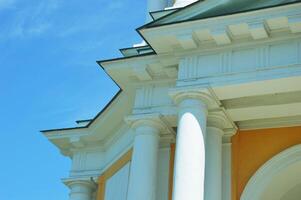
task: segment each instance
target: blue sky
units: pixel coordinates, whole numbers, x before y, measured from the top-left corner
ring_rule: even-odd
[[[120,56],[118,49],[124,47],[128,47],[141,41],[135,29],[144,23],[145,17],[146,1],[134,0],[85,0],[0,0],[0,123],[1,127],[0,154],[1,161],[0,166],[0,199],[13,200],[25,199],[32,200],[68,200],[68,189],[60,182],[60,178],[67,177],[70,166],[70,160],[60,155],[59,151],[38,131],[44,129],[74,126],[74,120],[92,118],[106,105],[118,89],[95,62],[97,60],[111,58]]]

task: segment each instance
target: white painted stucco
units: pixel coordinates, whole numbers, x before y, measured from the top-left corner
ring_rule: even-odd
[[[94,200],[98,177],[129,150],[133,149],[131,165],[125,167],[109,180],[106,190],[108,200],[125,198],[117,195],[125,193],[126,184],[128,180],[127,200],[145,199],[150,200],[167,200],[169,188],[170,143],[176,143],[176,151],[173,196],[173,200],[231,200],[231,138],[237,129],[252,129],[301,125],[301,102],[298,94],[301,90],[301,3],[288,5],[226,16],[221,16],[143,29],[139,31],[157,53],[100,62],[102,66],[123,90],[106,109],[88,125],[80,128],[44,131],[45,136],[61,150],[62,154],[72,159],[70,175],[62,181],[70,188],[70,200]],[[297,195],[297,181],[293,181],[293,176],[300,169],[295,165],[283,171],[283,175],[270,174],[274,181],[270,184],[262,180],[267,191],[277,188],[277,192],[261,192],[253,181],[244,193],[243,200],[255,200],[252,195],[258,191],[266,200],[273,199],[278,192],[285,199]],[[217,1],[207,1],[195,4],[188,13],[180,12],[175,18],[190,16],[200,8],[216,5]],[[148,10],[164,9],[167,5],[166,0],[148,1]],[[283,177],[292,177],[284,190],[280,190],[278,184]],[[178,0],[174,3],[181,6],[194,2]],[[117,194],[113,193],[114,189],[121,191]],[[269,177],[269,173],[261,177]],[[286,162],[281,162],[279,166]]]

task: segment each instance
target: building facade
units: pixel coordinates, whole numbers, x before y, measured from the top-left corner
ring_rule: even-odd
[[[73,159],[69,177],[63,179],[63,183],[70,188],[70,200],[241,200],[301,200],[301,0],[206,0],[202,1],[190,0],[148,0],[147,23],[136,30],[144,40],[140,45],[120,50],[124,57],[97,62],[120,87],[120,91],[112,100],[94,119],[81,121],[73,128],[46,130],[42,132],[52,143],[58,147],[63,155]]]

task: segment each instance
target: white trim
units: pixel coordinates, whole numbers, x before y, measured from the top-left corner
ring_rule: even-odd
[[[272,178],[283,169],[287,168],[287,167],[296,162],[301,161],[301,145],[296,145],[294,146],[289,148],[283,151],[272,158],[256,171],[256,172],[251,178],[245,187],[245,188],[240,199],[243,200],[259,200],[260,195],[261,195],[266,187],[269,183]]]

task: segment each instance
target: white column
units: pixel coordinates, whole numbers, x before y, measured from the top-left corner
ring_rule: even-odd
[[[224,133],[223,130],[217,127],[209,126],[211,127],[207,127],[206,149],[206,167],[205,172],[206,170],[205,183],[205,200],[221,200],[222,198],[222,137]]]
[[[139,122],[134,124],[135,130],[135,136],[133,149],[133,153],[131,165],[130,179],[129,181],[128,200],[156,200],[156,186],[157,168],[157,164],[159,144],[159,136],[160,130],[155,124],[150,121],[146,121]]]
[[[70,189],[69,200],[92,200],[92,196],[95,189],[95,185],[91,181],[81,180],[76,180],[69,183],[68,184],[68,185]]]
[[[152,19],[149,13],[154,11],[158,11],[163,10],[167,7],[168,7],[168,0],[148,0],[147,3],[147,11],[146,22],[148,22],[152,21]]]
[[[189,99],[184,99],[179,102],[178,127],[176,142],[175,169],[174,173],[174,177],[173,200],[204,200],[204,187],[205,165],[205,143],[206,129],[207,107],[202,101],[198,99],[188,98]]]
[[[178,8],[179,7],[183,7],[193,3],[199,0],[175,0],[174,6],[172,6]]]
[[[229,142],[227,142],[223,143],[223,154],[222,158],[223,162],[222,165],[223,183],[222,192],[223,196],[222,200],[231,200],[231,157],[231,147],[232,145],[230,140],[229,138]]]

